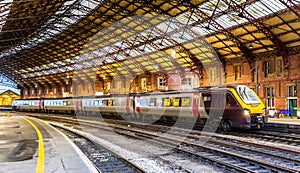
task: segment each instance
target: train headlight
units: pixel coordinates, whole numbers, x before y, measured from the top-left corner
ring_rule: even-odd
[[[252,112],[248,109],[244,109],[244,115],[246,116],[250,116],[250,112]]]

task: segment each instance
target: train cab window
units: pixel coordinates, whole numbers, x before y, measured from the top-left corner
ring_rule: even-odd
[[[189,107],[190,105],[190,98],[188,97],[182,97],[181,100],[181,106],[184,107]]]
[[[156,106],[156,98],[150,98],[149,105],[149,106],[153,106],[151,107]]]
[[[181,99],[182,98],[173,98],[172,101],[174,107],[180,107],[181,105],[181,101],[180,103]]]
[[[172,102],[170,98],[163,98],[163,106],[168,107],[172,106]]]
[[[255,95],[254,91],[247,87],[240,85],[242,86],[238,86],[237,88],[237,92],[241,98],[244,102],[244,103],[249,104],[259,104],[260,102],[256,95]]]

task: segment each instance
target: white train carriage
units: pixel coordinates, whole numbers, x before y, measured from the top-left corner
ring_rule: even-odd
[[[42,111],[43,100],[41,99],[20,99],[18,100],[14,100],[13,105],[12,103],[13,110],[20,111],[30,111],[37,112]]]
[[[132,98],[131,98],[127,95],[112,95],[114,96],[106,97],[86,98],[82,98],[82,111],[86,113],[86,114],[91,113],[99,113],[103,114],[116,115],[128,113],[132,113],[133,111],[133,109],[131,105],[132,103]]]
[[[44,99],[44,111],[48,113],[59,113],[57,112],[66,113],[74,113],[78,100],[77,98],[62,98],[58,99],[52,98],[54,99]]]

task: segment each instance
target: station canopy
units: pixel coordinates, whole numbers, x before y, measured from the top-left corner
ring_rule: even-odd
[[[126,79],[147,72],[182,70],[198,70],[209,64],[219,60],[224,65],[239,62],[248,62],[252,69],[254,61],[268,57],[274,57],[281,56],[285,65],[289,66],[288,55],[299,54],[300,42],[299,0],[170,0],[50,0],[5,0],[0,2],[0,72],[15,81],[20,87],[37,86],[65,85],[69,80],[82,82],[86,81],[103,80],[116,77]]]

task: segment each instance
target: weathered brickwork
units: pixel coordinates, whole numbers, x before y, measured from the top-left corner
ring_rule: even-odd
[[[268,108],[275,109],[288,109],[291,104],[300,108],[300,55],[293,55],[288,58],[289,64],[284,64],[281,57],[266,58],[252,63],[254,64],[253,69],[251,69],[248,61],[232,63],[225,66],[225,69],[219,67],[215,69],[211,68],[203,68],[203,71],[196,73],[187,71],[185,72],[172,71],[167,74],[159,72],[142,74],[132,79],[95,79],[95,81],[91,81],[71,83],[71,82],[63,86],[49,86],[42,88],[39,86],[32,86],[22,91],[23,98],[42,97],[82,96],[91,96],[114,93],[119,94],[123,94],[131,92],[148,92],[168,90],[180,90],[196,88],[200,86],[205,87],[218,85],[243,84],[247,85],[256,91],[259,97],[261,98]],[[292,87],[294,94],[289,95],[288,91],[288,87]],[[215,73],[214,77],[210,76]],[[268,97],[268,92],[271,92]]]

